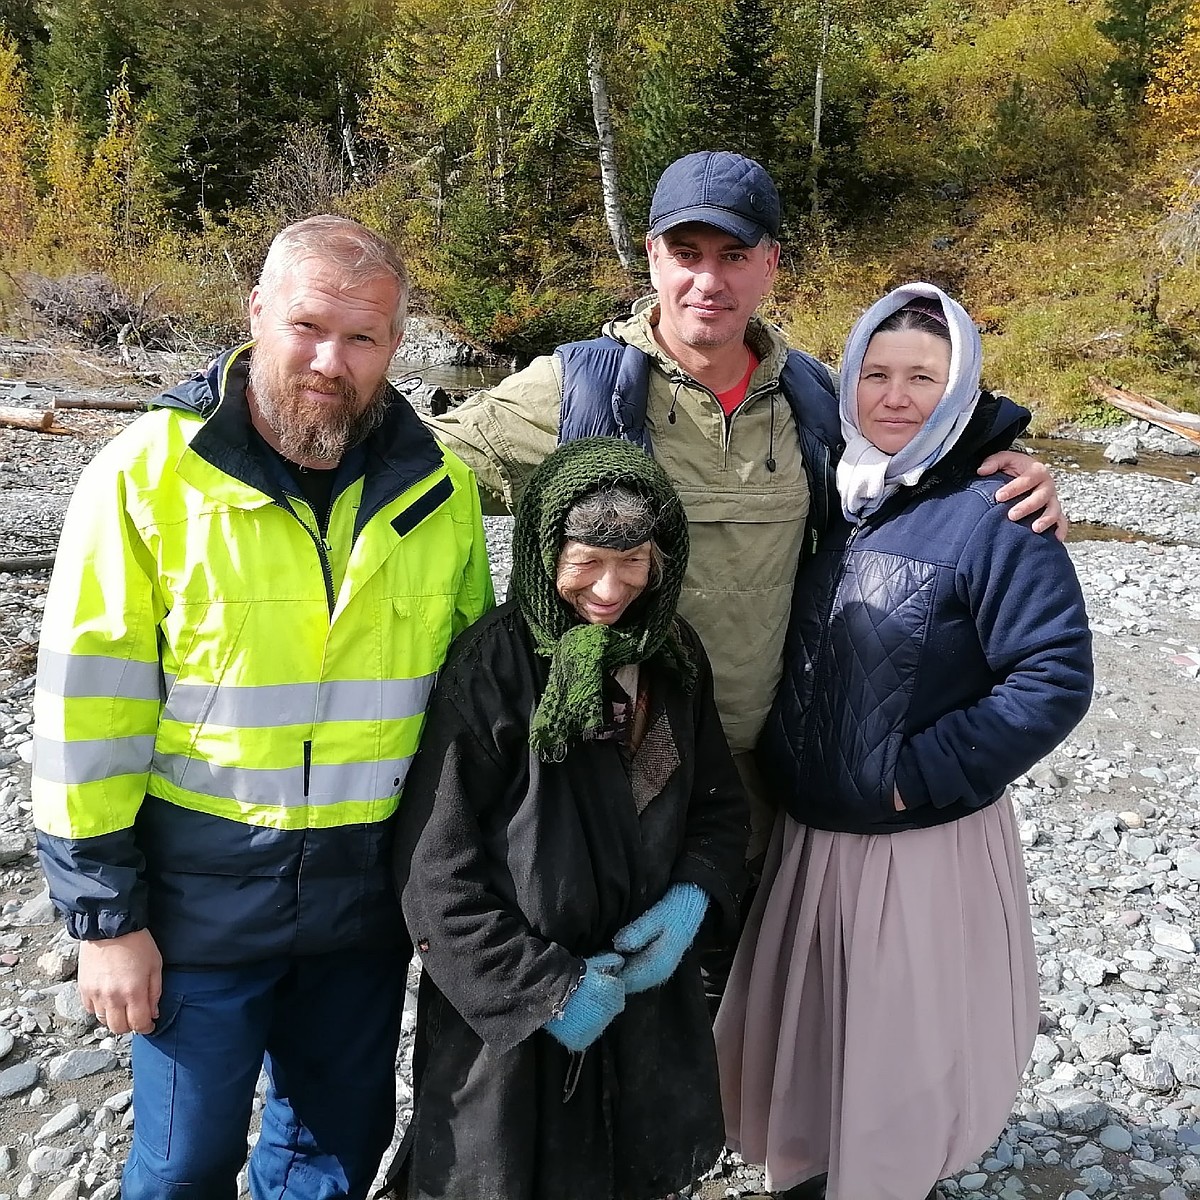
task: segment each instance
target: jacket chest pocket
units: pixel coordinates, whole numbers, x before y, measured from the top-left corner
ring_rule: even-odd
[[[688,519],[692,548],[689,564],[689,581],[698,580],[697,585],[719,591],[767,591],[786,588],[785,609],[790,603],[809,505],[808,487],[801,480],[796,486],[780,488],[770,492],[709,490],[704,492],[679,489]]]
[[[434,593],[384,599],[379,605],[379,617],[385,675],[392,677],[410,677],[431,676],[439,670],[445,658],[451,637],[454,597],[447,594]]]

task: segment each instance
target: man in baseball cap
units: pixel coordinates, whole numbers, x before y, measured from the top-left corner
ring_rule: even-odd
[[[670,165],[659,180],[652,200],[646,246],[659,314],[652,331],[657,345],[712,393],[728,419],[744,401],[754,372],[764,358],[762,339],[746,336],[752,316],[773,285],[779,259],[780,206],[777,190],[763,166],[752,160],[728,151],[704,151],[685,156]]]

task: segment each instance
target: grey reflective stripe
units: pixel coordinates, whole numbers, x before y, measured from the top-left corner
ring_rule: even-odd
[[[174,684],[168,695],[162,718],[188,724],[209,724],[244,729],[310,724],[314,722],[396,720],[419,715],[424,711],[436,677],[432,674],[414,679],[375,681],[365,680],[331,681],[325,683],[260,686]]]
[[[53,651],[43,648],[38,655],[37,686],[43,691],[66,698],[105,697],[139,700],[162,700],[162,672],[159,662],[144,662],[106,656],[75,655]]]
[[[119,776],[146,773],[151,765],[155,740],[154,735],[142,735],[123,738],[84,740],[66,742],[35,735],[33,769],[39,779],[56,784],[81,785]]]
[[[436,679],[435,673],[418,678],[385,680],[378,682],[362,680],[326,682],[321,688],[318,721],[349,721],[369,719],[397,720],[419,715],[424,712]]]
[[[308,796],[304,795],[304,769],[301,765],[280,769],[269,769],[223,766],[179,755],[159,755],[154,758],[154,773],[170,783],[192,792],[247,803],[287,808],[326,805],[351,801],[376,801],[393,797],[402,785],[412,758],[336,765],[312,764],[310,771]]]

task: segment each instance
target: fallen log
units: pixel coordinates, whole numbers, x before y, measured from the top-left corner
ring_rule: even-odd
[[[55,411],[51,409],[41,410],[8,406],[0,406],[0,425],[59,435],[69,434],[74,431],[55,423]]]
[[[0,558],[0,573],[16,573],[48,569],[53,567],[55,560],[55,555],[45,555],[41,556],[26,556],[10,558]]]
[[[136,412],[141,411],[146,407],[142,400],[122,399],[102,399],[58,398],[52,399],[52,408],[57,409],[72,409],[79,410]]]
[[[1178,412],[1152,397],[1115,387],[1093,377],[1089,379],[1089,385],[1095,394],[1128,415],[1148,422],[1200,445],[1200,415]]]

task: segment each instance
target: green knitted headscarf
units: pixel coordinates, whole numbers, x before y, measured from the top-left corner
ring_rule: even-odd
[[[537,653],[551,659],[549,679],[531,722],[530,745],[544,761],[562,761],[570,741],[587,738],[602,728],[604,721],[604,681],[607,673],[624,665],[655,657],[679,674],[689,692],[695,686],[696,666],[679,639],[676,611],[688,558],[688,530],[682,505],[665,471],[637,446],[615,437],[592,437],[564,443],[533,472],[517,506],[512,545],[513,564],[511,590],[532,633]],[[661,577],[634,602],[616,625],[586,624],[555,590],[566,517],[575,504],[597,490],[617,484],[648,499],[657,515],[651,536],[667,560]]]

